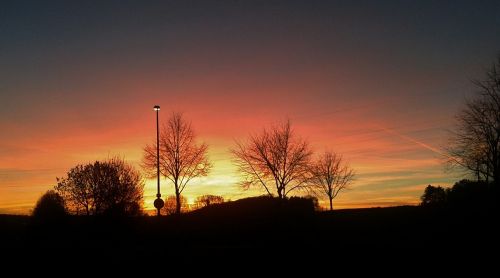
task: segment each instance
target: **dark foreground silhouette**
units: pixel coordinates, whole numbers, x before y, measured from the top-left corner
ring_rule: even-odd
[[[286,203],[275,199],[258,197],[210,206],[181,216],[112,218],[104,217],[70,216],[57,222],[43,223],[37,222],[26,216],[0,215],[0,237],[2,245],[2,252],[17,261],[77,264],[83,260],[91,260],[93,265],[132,264],[157,262],[164,266],[185,265],[202,262],[207,263],[249,265],[276,264],[311,263],[315,265],[331,261],[338,257],[350,260],[382,259],[388,256],[401,259],[407,256],[421,256],[438,259],[448,256],[485,256],[498,250],[498,230],[494,212],[489,210],[453,210],[410,206],[382,208],[338,210],[331,212],[315,212],[312,203],[301,199]]]

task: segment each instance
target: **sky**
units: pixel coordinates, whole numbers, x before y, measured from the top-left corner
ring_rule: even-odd
[[[40,196],[76,165],[119,155],[139,169],[143,147],[156,139],[154,105],[161,105],[160,124],[174,111],[180,111],[191,121],[199,141],[209,144],[209,156],[214,165],[211,175],[189,183],[184,192],[190,203],[201,194],[221,195],[230,200],[265,194],[259,187],[246,191],[237,184],[240,177],[232,163],[229,150],[236,140],[241,140],[271,124],[290,118],[296,134],[308,141],[317,153],[329,150],[342,154],[357,174],[351,189],[340,194],[334,202],[336,208],[368,207],[417,204],[427,184],[448,186],[463,177],[458,171],[446,171],[441,152],[454,125],[455,115],[474,91],[471,80],[482,77],[500,50],[500,2],[496,1],[3,1],[0,10],[0,213],[28,214]],[[151,210],[156,188],[154,180],[146,180],[145,208]],[[162,179],[162,196],[173,195],[173,185]]]

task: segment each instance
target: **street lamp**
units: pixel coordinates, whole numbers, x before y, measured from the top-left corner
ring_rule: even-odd
[[[160,182],[159,157],[159,126],[158,113],[160,109],[160,105],[156,105],[155,104],[154,109],[156,112],[156,120],[157,140],[157,189],[157,193],[156,195],[157,199],[155,199],[154,204],[155,208],[157,208],[157,215],[160,216],[160,211],[164,206],[164,202],[161,198],[160,189]]]

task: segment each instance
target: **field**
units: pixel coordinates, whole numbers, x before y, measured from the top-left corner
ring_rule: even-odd
[[[90,259],[94,264],[107,266],[118,264],[160,262],[162,266],[175,265],[189,265],[202,262],[236,265],[258,264],[259,260],[269,265],[296,262],[300,265],[315,265],[324,262],[359,260],[381,260],[380,254],[385,254],[384,258],[400,259],[404,257],[435,259],[457,256],[462,258],[469,256],[477,257],[498,250],[498,233],[492,213],[478,211],[470,212],[427,209],[413,206],[382,208],[356,209],[316,212],[306,207],[280,206],[277,202],[256,198],[251,198],[213,206],[179,216],[122,218],[108,218],[73,216],[60,223],[45,224],[37,223],[27,216],[0,215],[2,247],[4,253],[17,254],[11,258],[35,262],[75,263]]]

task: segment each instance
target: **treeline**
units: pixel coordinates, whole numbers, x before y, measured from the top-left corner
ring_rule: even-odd
[[[425,189],[424,193],[421,197],[421,206],[429,208],[443,208],[456,209],[479,210],[483,209],[490,210],[494,208],[496,204],[496,197],[498,193],[498,188],[493,183],[489,183],[485,181],[472,181],[465,179],[455,183],[452,187],[448,188],[437,186],[428,185]]]

